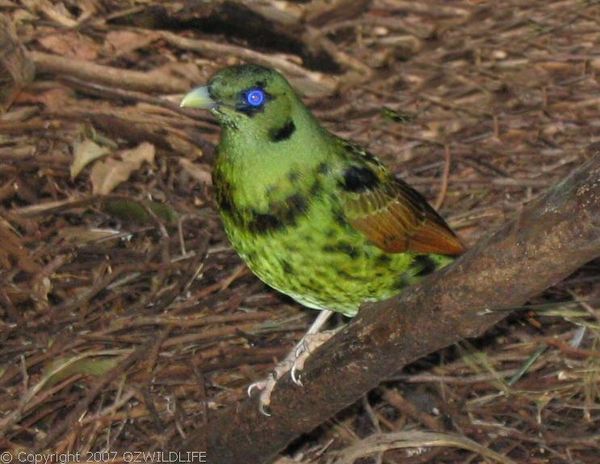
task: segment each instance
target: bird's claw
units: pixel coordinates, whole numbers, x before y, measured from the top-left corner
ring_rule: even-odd
[[[248,397],[252,397],[252,393],[254,389],[262,390],[261,384],[265,382],[263,381],[261,382],[255,382],[249,385],[247,389],[247,395]]]
[[[300,371],[301,373],[302,368],[298,366],[297,366],[295,362],[290,371],[290,376],[294,384],[298,386],[302,387],[303,385],[299,377]]]
[[[312,351],[323,343],[332,336],[335,331],[328,331],[306,336],[290,354],[281,362],[277,365],[272,373],[265,379],[261,381],[253,383],[248,387],[247,393],[250,398],[254,390],[260,390],[259,401],[259,411],[267,417],[271,414],[264,409],[269,407],[272,392],[278,380],[284,376],[289,371],[293,383],[298,386],[302,387],[303,385],[300,379],[300,374],[304,367],[305,362]]]
[[[267,417],[271,415],[267,410],[270,403],[270,397],[275,385],[277,380],[272,372],[266,379],[261,381],[252,383],[248,388],[247,391],[248,396],[251,397],[254,390],[256,389],[260,391],[259,398],[259,412]]]
[[[269,406],[272,392],[278,380],[284,376],[288,372],[290,372],[290,377],[295,385],[302,386],[302,383],[299,378],[299,374],[303,367],[304,361],[308,355],[307,347],[299,346],[297,350],[292,351],[291,356],[289,356],[276,366],[273,372],[265,379],[261,381],[253,383],[247,388],[247,393],[250,398],[255,389],[260,391],[259,400],[259,411],[266,416],[270,416],[270,413],[265,409]]]
[[[270,418],[271,414],[265,410],[265,407],[268,407],[268,405],[266,405],[261,402],[260,404],[259,402],[259,412],[263,415]]]

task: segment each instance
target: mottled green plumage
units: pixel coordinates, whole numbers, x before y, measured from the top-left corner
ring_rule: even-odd
[[[214,76],[207,87],[188,94],[182,105],[210,108],[223,127],[213,176],[217,202],[227,234],[233,246],[255,274],[267,284],[310,308],[333,310],[353,317],[364,302],[384,299],[396,293],[422,275],[451,261],[445,254],[458,254],[463,248],[440,218],[417,192],[391,174],[378,160],[358,147],[331,134],[322,127],[279,73],[259,66],[247,65],[223,69]],[[252,88],[264,91],[265,103],[258,107],[250,106],[245,99]]]

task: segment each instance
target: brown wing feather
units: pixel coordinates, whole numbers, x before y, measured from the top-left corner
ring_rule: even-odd
[[[346,214],[351,224],[377,246],[387,252],[394,253],[406,252],[425,253],[433,253],[449,255],[458,255],[465,250],[464,246],[446,223],[435,211],[419,193],[402,181],[389,176],[388,178],[372,190],[347,195],[345,200]]]

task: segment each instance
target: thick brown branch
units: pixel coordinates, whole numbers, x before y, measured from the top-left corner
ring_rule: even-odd
[[[347,327],[314,353],[307,363],[302,378],[305,387],[294,386],[287,376],[278,384],[272,397],[271,417],[261,416],[255,399],[208,417],[208,425],[193,432],[184,445],[185,449],[207,450],[209,463],[267,463],[295,437],[314,428],[408,363],[461,339],[480,335],[506,315],[506,311],[486,312],[487,309],[520,305],[546,288],[560,281],[586,262],[600,255],[600,153],[544,195],[527,205],[516,218],[478,244],[451,266],[425,279],[422,283],[387,301],[365,307]]]

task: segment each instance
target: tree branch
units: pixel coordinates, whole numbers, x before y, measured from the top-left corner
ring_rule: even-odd
[[[272,396],[270,417],[261,416],[255,398],[210,416],[207,425],[193,431],[181,448],[188,450],[206,450],[209,462],[223,464],[244,462],[249,464],[269,462],[294,438],[311,430],[412,361],[464,338],[478,336],[507,315],[506,311],[490,312],[484,310],[522,305],[530,298],[563,279],[585,263],[600,256],[600,152],[542,196],[528,204],[514,219],[480,242],[452,265],[424,279],[421,283],[386,301],[366,306],[349,325],[315,352],[308,360],[302,375],[304,387],[295,386],[287,376],[278,383]]]

